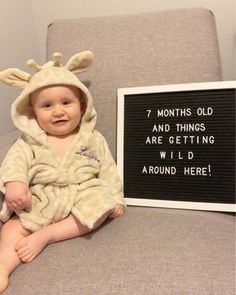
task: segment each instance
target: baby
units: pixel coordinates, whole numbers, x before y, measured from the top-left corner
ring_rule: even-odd
[[[121,182],[117,173],[116,166],[104,137],[94,129],[96,121],[96,113],[94,109],[91,94],[84,84],[74,74],[87,70],[93,60],[92,52],[86,51],[71,57],[64,67],[60,64],[61,54],[55,53],[52,60],[41,67],[32,60],[28,61],[29,65],[37,70],[33,76],[17,69],[10,69],[0,72],[0,80],[12,85],[25,88],[12,105],[12,119],[17,128],[22,132],[22,136],[16,141],[7,154],[0,169],[0,189],[4,195],[0,218],[3,223],[0,238],[0,293],[7,288],[10,274],[22,262],[30,262],[49,244],[83,235],[92,231],[102,224],[108,218],[115,218],[123,215],[125,210],[125,202],[123,196]]]

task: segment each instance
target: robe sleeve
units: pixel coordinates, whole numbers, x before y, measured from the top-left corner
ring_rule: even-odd
[[[126,206],[123,193],[123,189],[121,181],[119,176],[118,173],[116,164],[113,158],[107,143],[105,139],[101,134],[97,132],[99,135],[101,142],[101,149],[102,161],[100,170],[97,177],[107,182],[110,186],[115,203],[121,205]]]
[[[2,163],[0,170],[0,190],[4,193],[5,193],[4,184],[7,182],[13,181],[17,181],[22,182],[28,185],[29,184],[28,173],[29,168],[32,160],[33,158],[33,154],[31,149],[29,145],[21,138],[19,138],[11,147],[7,153]]]

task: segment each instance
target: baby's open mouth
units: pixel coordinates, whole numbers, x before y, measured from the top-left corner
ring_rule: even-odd
[[[65,120],[58,120],[53,122],[53,124],[63,124],[69,121],[67,120],[63,119]]]

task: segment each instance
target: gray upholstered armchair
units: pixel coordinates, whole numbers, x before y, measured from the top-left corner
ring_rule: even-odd
[[[86,236],[50,245],[31,264],[23,264],[12,274],[10,286],[3,294],[53,294],[73,295],[78,294],[89,295],[100,294],[141,295],[146,294],[213,295],[221,294],[233,295],[235,286],[234,275],[235,268],[234,261],[234,216],[228,213],[137,207],[128,207],[126,215],[122,218],[110,221],[98,230]],[[65,60],[74,53],[88,49],[94,53],[95,60],[91,70],[83,75],[82,80],[89,84],[98,114],[98,128],[108,140],[114,157],[116,146],[116,99],[117,89],[121,87],[184,83],[221,80],[221,68],[215,21],[212,12],[200,7],[199,9],[183,9],[137,15],[87,18],[72,20],[58,20],[49,25],[47,41],[47,56],[50,57],[54,51],[62,52]],[[1,158],[13,140],[18,136],[17,131],[0,139]]]

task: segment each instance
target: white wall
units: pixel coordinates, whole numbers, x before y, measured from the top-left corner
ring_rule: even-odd
[[[204,7],[212,10],[216,18],[222,62],[223,74],[223,80],[235,80],[235,33],[236,29],[235,24],[235,0],[98,0],[42,0],[38,1],[32,0],[0,0],[0,38],[1,42],[0,51],[0,70],[10,67],[17,67],[24,70],[31,71],[25,67],[26,59],[33,57],[39,64],[45,62],[45,54],[47,26],[55,19],[62,18],[71,18],[114,15],[125,14],[133,14],[177,8],[196,7]],[[11,87],[0,84],[0,136],[13,129],[10,117],[10,104],[19,92]]]
[[[37,45],[37,41],[31,9],[27,0],[0,0],[0,38],[1,42],[0,51],[0,69],[2,70],[11,67],[18,67],[23,70],[26,70],[25,63],[28,58],[32,56],[39,56],[39,50]],[[6,133],[14,128],[10,116],[10,106],[12,102],[16,97],[20,90],[3,84],[2,82],[0,85],[0,136]]]

